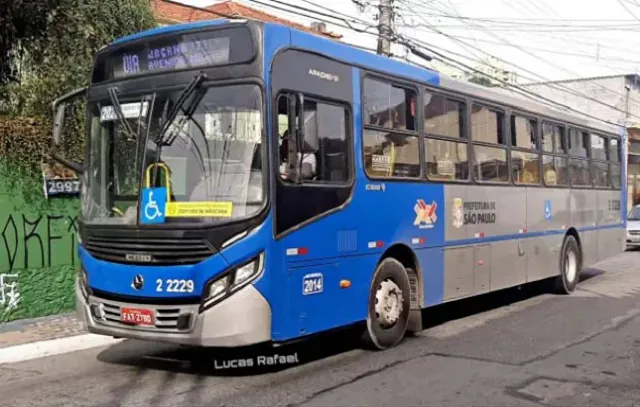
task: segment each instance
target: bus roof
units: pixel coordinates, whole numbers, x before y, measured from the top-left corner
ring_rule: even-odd
[[[221,18],[222,19],[206,20],[189,23],[185,23],[166,26],[153,28],[115,39],[110,45],[118,45],[130,41],[146,37],[168,33],[175,32],[186,31],[201,28],[212,27],[227,24],[240,23],[244,23],[248,20],[233,20]]]
[[[266,26],[276,26],[290,30],[292,44],[305,49],[309,49],[339,60],[376,72],[409,80],[435,85],[447,90],[490,101],[544,116],[618,135],[622,132],[623,126],[609,124],[599,120],[595,120],[561,107],[551,106],[527,98],[508,89],[502,88],[492,88],[454,79],[436,71],[413,64],[379,55],[348,44],[309,33],[284,25],[276,23],[260,23]],[[214,19],[154,28],[116,39],[109,45],[117,45],[130,41],[150,36],[229,24],[244,24],[248,20],[218,18]]]

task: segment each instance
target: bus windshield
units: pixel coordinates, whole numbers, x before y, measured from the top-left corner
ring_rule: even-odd
[[[263,206],[266,194],[263,190],[263,169],[261,151],[263,140],[261,91],[255,84],[203,88],[194,105],[178,103],[182,91],[159,92],[134,98],[119,96],[114,108],[113,98],[90,103],[90,150],[87,185],[83,198],[83,219],[88,224],[137,224],[139,217],[138,202],[141,187],[167,187],[167,201],[180,205],[186,203],[196,211],[167,213],[166,223],[195,222],[221,222],[253,215]],[[198,208],[213,204],[222,204],[227,210],[215,213],[198,212]],[[164,123],[176,105],[180,107],[170,123]]]

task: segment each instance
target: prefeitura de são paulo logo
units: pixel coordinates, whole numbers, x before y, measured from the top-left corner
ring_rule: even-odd
[[[438,206],[434,200],[431,204],[426,204],[424,200],[418,199],[414,207],[414,210],[416,214],[416,217],[414,221],[414,225],[422,229],[429,228],[433,228],[437,220],[436,210]]]

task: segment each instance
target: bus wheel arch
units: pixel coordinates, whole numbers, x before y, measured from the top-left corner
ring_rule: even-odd
[[[371,282],[367,313],[367,329],[364,336],[365,342],[369,347],[380,350],[395,346],[407,333],[411,334],[422,330],[422,321],[421,306],[422,302],[421,271],[415,252],[407,246],[402,244],[396,244],[389,247],[380,258],[376,265],[375,273]],[[376,300],[376,287],[389,276],[396,280],[403,293],[403,314],[400,322],[401,326],[394,332],[382,333],[380,327],[375,325],[375,304],[371,302]]]
[[[583,254],[581,242],[579,235],[576,229],[572,227],[567,230],[564,236],[558,259],[559,271],[559,275],[553,279],[553,291],[559,294],[571,294],[575,289],[579,281],[582,270],[583,260]]]
[[[415,252],[407,245],[398,243],[391,246],[384,252],[379,261],[380,262],[386,258],[391,257],[397,259],[405,268],[409,277],[411,293],[410,302],[411,306],[410,311],[409,324],[407,330],[408,334],[413,334],[422,331],[422,306],[424,295],[423,276],[423,272]]]

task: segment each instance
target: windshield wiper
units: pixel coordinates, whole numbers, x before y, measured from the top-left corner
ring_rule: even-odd
[[[169,137],[165,138],[165,134],[168,128],[176,118],[183,106],[196,90],[198,90],[207,77],[207,74],[201,72],[191,81],[185,90],[181,93],[172,109],[164,119],[163,117],[163,124],[161,130],[155,140],[157,145],[171,145],[171,144],[177,135],[175,130],[171,132]],[[180,123],[175,128],[179,129],[184,125],[184,121],[192,116],[199,102],[203,95],[201,92],[198,96],[193,99],[188,107],[185,111],[185,115],[181,119]]]
[[[156,137],[154,141],[157,146],[156,155],[154,160],[153,175],[152,177],[154,185],[157,179],[158,163],[159,163],[163,146],[170,146],[176,139],[180,130],[184,125],[184,122],[192,117],[200,101],[205,96],[202,91],[192,99],[180,120],[166,138],[165,135],[169,127],[173,122],[184,105],[187,101],[201,86],[204,81],[207,77],[206,73],[201,72],[191,81],[185,90],[181,93],[172,109],[167,115],[163,117],[161,130]]]
[[[117,96],[117,88],[111,86],[108,90],[109,97],[113,108],[115,113],[127,136],[134,139],[137,138],[137,134],[133,132],[133,131],[126,120],[123,113],[119,100]]]

